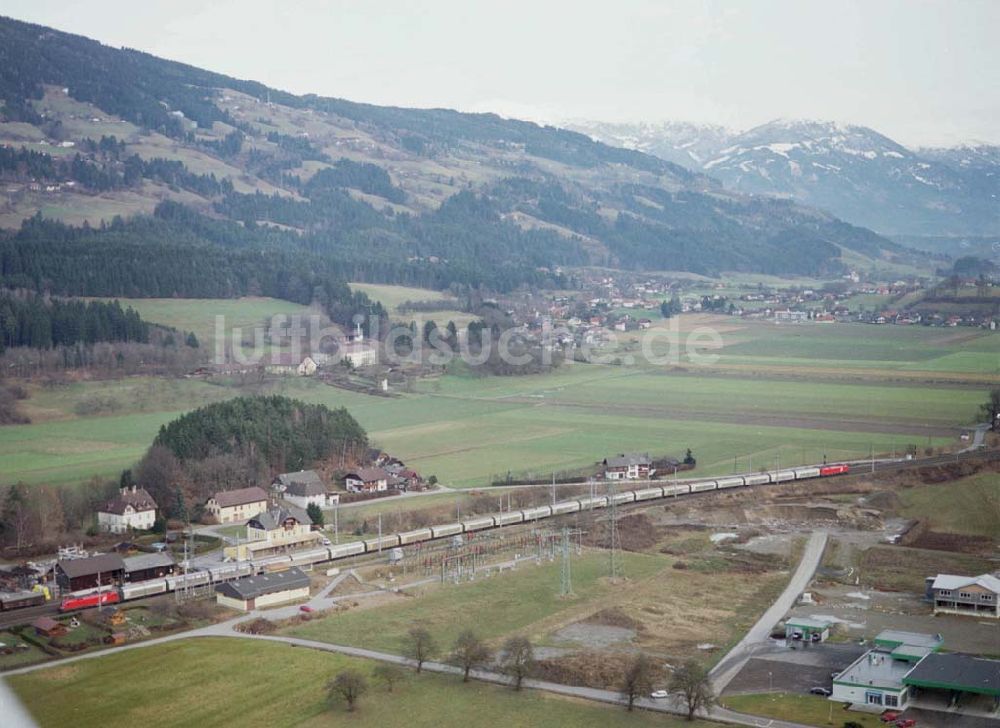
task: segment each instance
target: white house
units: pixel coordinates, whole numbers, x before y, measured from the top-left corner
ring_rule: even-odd
[[[305,510],[311,503],[323,508],[339,501],[339,496],[335,494],[328,494],[325,485],[318,474],[312,470],[306,470],[295,473],[287,473],[278,475],[274,483],[282,492],[282,498],[287,502]]]
[[[652,468],[652,460],[647,453],[621,453],[616,456],[607,458],[603,462],[605,470],[605,479],[610,480],[632,480],[649,478],[654,472]]]
[[[97,513],[99,529],[110,533],[123,533],[129,530],[152,530],[156,517],[157,504],[146,490],[134,486],[121,488],[119,495],[106,503]]]
[[[384,491],[388,489],[389,475],[386,471],[378,467],[370,467],[366,468],[360,468],[354,471],[348,472],[345,478],[345,485],[348,491],[355,492],[369,492]]]
[[[266,510],[268,505],[268,495],[261,487],[251,487],[242,489],[218,492],[208,499],[205,507],[207,512],[214,517],[218,523],[229,523],[242,522]]]

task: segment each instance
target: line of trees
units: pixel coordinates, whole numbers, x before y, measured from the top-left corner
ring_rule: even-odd
[[[501,672],[509,677],[513,688],[519,691],[534,668],[535,658],[531,642],[523,635],[514,635],[505,640],[499,652],[495,653],[475,631],[466,629],[460,632],[447,656],[450,662],[461,669],[464,682],[468,682],[474,669],[495,665]],[[684,704],[689,721],[699,713],[709,710],[716,701],[707,669],[695,660],[689,660],[673,671],[669,681],[669,692],[674,693]],[[661,670],[645,653],[638,653],[625,664],[619,690],[628,711],[632,711],[639,699],[650,694]],[[342,701],[349,711],[354,711],[360,698],[369,690],[368,680],[358,670],[348,669],[336,675],[326,686],[330,701]],[[439,644],[425,627],[415,626],[408,631],[402,641],[402,654],[412,662],[418,674],[425,664],[440,654]],[[391,691],[405,676],[396,664],[380,664],[372,673]]]
[[[18,297],[0,294],[0,354],[8,347],[23,346],[46,349],[56,346],[73,346],[80,343],[91,344],[102,341],[148,343],[151,326],[131,307],[123,308],[117,300],[112,302],[45,299],[37,295]]]

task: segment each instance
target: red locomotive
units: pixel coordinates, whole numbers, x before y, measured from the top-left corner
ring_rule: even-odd
[[[845,474],[849,472],[849,465],[843,464],[833,465],[822,466],[820,469],[820,475],[825,476]]]
[[[94,607],[102,605],[107,605],[119,603],[121,601],[119,592],[115,590],[110,591],[98,592],[80,596],[71,596],[63,599],[60,605],[60,611],[64,612],[72,610]]]

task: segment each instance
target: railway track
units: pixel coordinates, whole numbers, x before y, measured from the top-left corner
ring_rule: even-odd
[[[539,521],[604,509],[608,504],[608,496],[598,495],[595,487],[594,495],[492,515],[476,516],[463,521],[339,545],[304,554],[280,555],[247,564],[252,574],[296,566],[310,566],[334,562],[355,565],[379,560],[392,549],[427,544],[443,544],[448,537],[513,527],[536,526]],[[1000,450],[979,450],[910,460],[853,461],[848,472],[821,473],[821,469],[835,469],[840,466],[815,466],[716,478],[673,482],[669,481],[627,482],[635,490],[617,491],[613,496],[617,506],[631,509],[678,497],[707,496],[722,490],[770,486],[828,477],[861,477],[910,469],[982,460],[1000,460]],[[156,588],[155,581],[122,585],[123,601],[138,601],[179,590],[185,579],[198,580],[192,586],[209,586],[246,574],[245,568],[234,572],[234,566],[220,565],[219,576],[208,570],[162,579],[163,588]],[[61,612],[59,603],[0,612],[0,628],[27,623],[39,617]],[[141,588],[143,584],[149,585],[148,593]]]

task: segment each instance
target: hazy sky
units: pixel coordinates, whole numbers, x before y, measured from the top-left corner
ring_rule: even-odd
[[[867,124],[906,144],[936,144],[975,140],[1000,143],[1000,53],[995,37],[1000,25],[1000,0],[661,0],[495,0],[424,0],[416,3],[399,0],[197,0],[91,0],[75,3],[46,0],[0,0],[0,13],[92,37],[110,45],[127,46],[292,91],[404,106],[442,106],[553,122],[569,118],[612,120],[689,120],[745,128],[780,116],[825,119]]]

